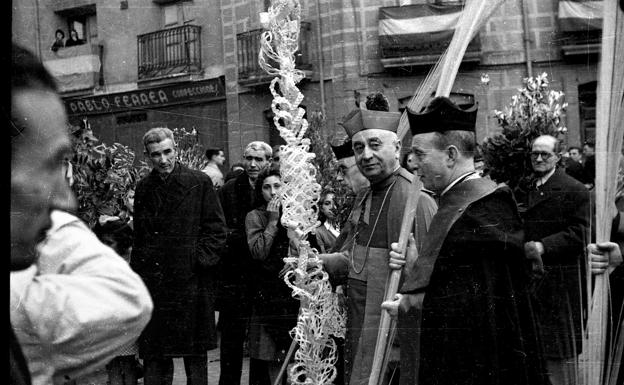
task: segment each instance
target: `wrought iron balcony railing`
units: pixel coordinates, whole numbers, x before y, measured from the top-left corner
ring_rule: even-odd
[[[138,79],[143,80],[159,78],[176,74],[187,74],[201,72],[201,27],[194,25],[184,25],[184,26],[165,29],[137,36],[138,56]]]
[[[260,36],[264,30],[262,29],[255,29],[243,33],[237,34],[237,41],[238,73],[239,83],[247,85],[268,83],[271,79],[261,67],[258,62],[260,47]],[[309,44],[310,42],[310,22],[301,22],[301,27],[299,43],[299,49],[296,54],[296,68],[303,70],[311,70],[312,66],[310,58]],[[275,63],[269,63],[275,65]]]

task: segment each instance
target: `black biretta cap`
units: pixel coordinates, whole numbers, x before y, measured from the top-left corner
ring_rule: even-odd
[[[338,160],[349,157],[354,156],[354,152],[352,147],[352,143],[351,139],[347,139],[345,142],[337,146],[331,145],[332,150]]]
[[[407,108],[407,113],[412,135],[422,134],[432,132],[441,132],[458,130],[475,132],[476,119],[478,108],[478,104],[474,103],[459,106],[447,97],[436,97],[420,112],[414,112]]]

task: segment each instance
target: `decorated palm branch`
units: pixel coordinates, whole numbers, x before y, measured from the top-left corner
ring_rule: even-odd
[[[603,32],[598,79],[596,122],[596,176],[595,180],[596,206],[595,230],[597,242],[609,241],[612,222],[612,206],[616,196],[618,164],[624,133],[624,72],[620,66],[624,61],[624,5],[616,0],[604,0],[603,5]],[[607,273],[595,277],[594,285],[587,284],[589,305],[588,321],[584,332],[583,351],[579,361],[579,383],[585,385],[611,385],[617,382],[618,370],[621,365],[624,346],[621,315],[612,313],[609,308],[609,279]],[[611,333],[607,332],[609,314],[611,318]],[[607,340],[608,333],[612,337]]]
[[[317,203],[321,187],[316,181],[316,169],[311,161],[316,155],[309,151],[311,140],[303,137],[309,124],[304,117],[305,110],[300,107],[303,97],[296,84],[304,77],[303,72],[295,67],[295,53],[298,49],[301,13],[300,3],[296,0],[272,0],[271,5],[266,13],[260,15],[266,29],[261,38],[260,65],[270,75],[275,76],[269,86],[273,97],[271,107],[274,114],[274,123],[286,144],[280,148],[280,172],[283,184],[280,193],[283,211],[281,223],[300,239],[298,257],[286,257],[283,261],[293,267],[284,275],[284,281],[292,290],[292,296],[300,300],[300,308],[296,327],[290,332],[294,339],[288,357],[298,345],[289,373],[291,384],[331,384],[336,376],[335,364],[337,356],[336,344],[331,336],[344,337],[344,318],[318,255],[306,239],[308,233],[320,224],[317,219],[318,209]]]

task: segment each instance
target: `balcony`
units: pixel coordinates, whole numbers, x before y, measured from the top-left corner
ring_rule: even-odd
[[[196,74],[201,72],[201,26],[185,25],[183,26],[161,30],[137,36],[138,58],[138,80],[142,81],[159,79],[183,75]]]
[[[462,2],[455,1],[449,2],[438,1],[434,4],[420,4],[379,8],[379,38],[381,61],[384,68],[406,67],[434,65],[447,48],[453,36],[454,30],[462,10]],[[463,63],[474,62],[479,62],[481,57],[481,42],[478,34],[469,44],[462,61]]]
[[[592,2],[586,2],[560,1],[558,7],[558,21],[562,44],[562,50],[563,56],[567,59],[583,58],[590,54],[596,56],[600,53],[602,30],[602,2],[590,1]]]
[[[70,93],[82,91],[92,90],[103,83],[102,57],[103,53],[103,46],[96,44],[83,44],[81,45],[61,48],[54,52],[50,50],[43,51],[43,64],[54,78],[61,93]]]
[[[268,75],[259,65],[258,60],[260,49],[260,37],[265,29],[255,29],[237,35],[238,78],[239,84],[246,86],[264,85],[269,83],[273,77]],[[299,44],[299,50],[294,54],[296,55],[295,64],[297,69],[303,70],[307,77],[310,75],[312,68],[310,57],[310,47],[309,49],[311,27],[309,22],[301,22],[301,26]],[[269,63],[273,66],[277,67],[277,63]]]

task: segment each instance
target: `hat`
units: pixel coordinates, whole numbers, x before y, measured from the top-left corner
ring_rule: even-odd
[[[369,129],[379,129],[391,131],[396,133],[401,116],[401,112],[395,112],[377,111],[361,109],[355,109],[348,114],[340,125],[344,127],[349,137],[352,138],[357,132]]]
[[[419,112],[410,111],[410,107],[406,108],[412,135],[422,134],[432,132],[441,132],[458,130],[475,132],[476,119],[478,104],[474,103],[458,105],[447,97],[435,97],[428,105]]]
[[[351,139],[347,139],[344,143],[335,146],[331,145],[332,150],[334,153],[337,159],[338,160],[354,156],[354,152],[352,147],[352,143]]]

